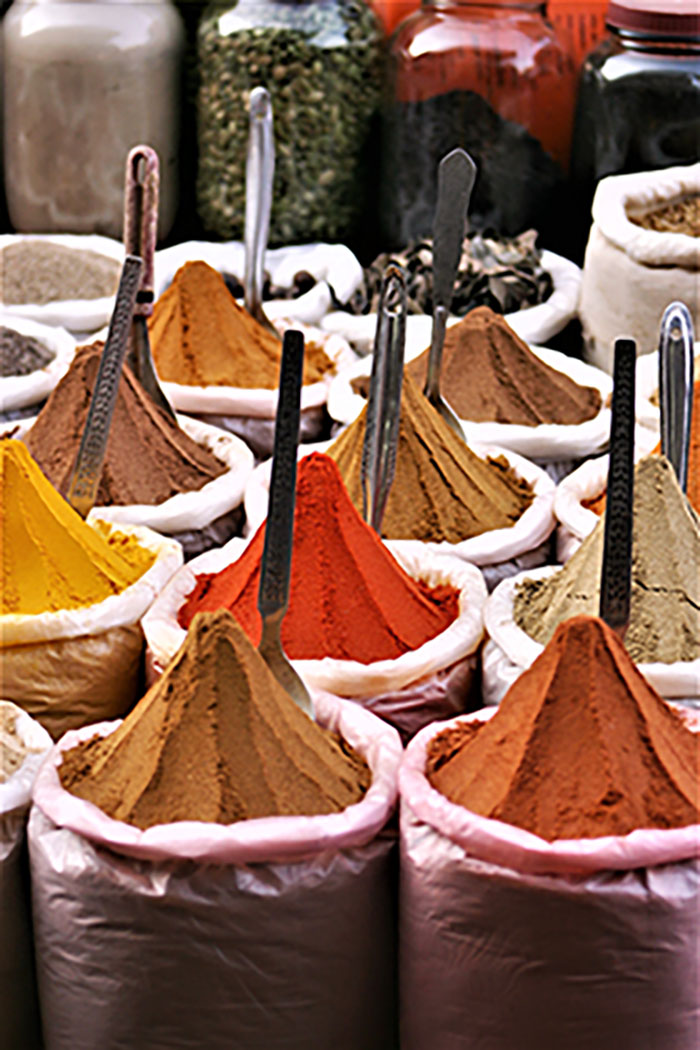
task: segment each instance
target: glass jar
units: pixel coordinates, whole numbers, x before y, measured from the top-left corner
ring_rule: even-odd
[[[160,233],[163,237],[173,223],[177,196],[178,103],[181,57],[184,39],[180,18],[169,0],[22,0],[13,4],[3,22],[5,62],[4,87],[6,193],[11,224],[24,232],[50,231],[99,233],[122,238],[124,175],[127,154],[134,145],[148,144],[158,151],[160,162]]]
[[[454,147],[466,148],[477,164],[478,172],[470,209],[470,223],[477,228],[489,227],[500,234],[515,235],[533,225],[544,233],[557,231],[567,169],[575,94],[575,70],[551,26],[544,20],[542,3],[496,1],[477,3],[454,0],[423,0],[422,9],[399,26],[391,40],[389,81],[383,119],[382,164],[382,219],[387,247],[398,248],[431,234],[436,197],[437,164]]]
[[[199,172],[198,177],[198,210],[205,229],[224,238],[240,238],[244,230],[245,170],[248,129],[247,104],[252,87],[264,86],[272,99],[275,148],[275,171],[269,240],[271,244],[318,241],[353,240],[368,199],[370,165],[368,159],[373,119],[379,106],[382,32],[376,16],[362,0],[241,0],[211,6],[203,16],[198,33],[200,82],[198,109]]]
[[[597,182],[608,175],[689,165],[700,160],[700,7],[685,0],[612,0],[607,15],[608,37],[586,58],[581,74],[572,159],[572,174],[577,212],[582,220],[577,252],[581,255],[590,225],[590,208]]]

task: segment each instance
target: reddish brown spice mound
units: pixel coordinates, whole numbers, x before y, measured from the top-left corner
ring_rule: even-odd
[[[456,749],[448,731],[433,740],[428,775],[433,786],[452,801],[476,813],[526,829],[547,840],[586,838],[625,834],[640,828],[677,828],[700,822],[698,771],[700,737],[689,730],[678,713],[664,702],[637,670],[617,636],[598,618],[578,616],[560,625],[538,660],[510,687],[495,716]],[[441,749],[452,752],[447,761],[439,762]]]
[[[282,626],[282,640],[288,656],[297,660],[329,657],[369,663],[392,658],[417,648],[446,629],[458,614],[458,590],[446,585],[432,589],[410,577],[353,507],[334,462],[326,455],[314,454],[299,462],[289,609]],[[202,574],[179,614],[180,625],[187,628],[196,612],[224,607],[231,611],[254,643],[259,644],[261,625],[257,602],[265,529],[263,524],[238,561],[217,574]]]
[[[316,815],[337,812],[361,800],[372,778],[364,760],[337,736],[313,722],[289,697],[227,611],[197,616],[181,648],[164,673],[114,733],[105,738],[95,737],[64,753],[59,773],[64,789],[95,804],[112,818],[143,828],[184,820],[230,824],[241,820],[274,815]]]

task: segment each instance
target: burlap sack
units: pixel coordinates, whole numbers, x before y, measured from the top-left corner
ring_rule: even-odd
[[[84,334],[94,332],[109,322],[115,304],[117,281],[115,281],[115,292],[110,296],[94,299],[53,301],[43,304],[8,304],[0,301],[0,309],[9,315],[26,318],[48,326],[61,326],[70,332]],[[120,242],[106,236],[87,234],[32,234],[0,234],[0,249],[23,240],[38,240],[57,244],[68,248],[95,252],[118,262],[121,268],[125,256],[124,245]]]
[[[687,196],[700,193],[700,163],[691,165],[607,177],[598,184],[592,207],[593,223],[586,249],[579,311],[583,327],[586,359],[604,370],[612,371],[614,340],[622,335],[635,339],[640,355],[657,349],[660,323],[665,309],[673,300],[681,300],[689,307],[696,330],[700,324],[700,242],[690,235],[648,230],[631,221],[630,216],[639,216]]]
[[[25,410],[44,401],[68,369],[75,352],[75,341],[63,327],[50,327],[0,311],[0,326],[12,329],[24,336],[33,338],[45,347],[54,357],[43,367],[25,375],[0,376],[0,417],[14,413],[18,410]]]
[[[469,446],[478,456],[504,456],[517,475],[532,485],[534,500],[515,524],[507,528],[492,530],[481,535],[456,543],[441,542],[437,543],[427,542],[421,545],[437,554],[452,555],[478,566],[481,570],[490,592],[501,579],[528,568],[541,565],[550,560],[550,538],[555,526],[553,507],[555,487],[554,482],[544,470],[523,457],[499,447],[474,443]],[[271,462],[261,464],[254,470],[247,487],[244,499],[247,520],[245,531],[249,536],[266,519],[271,471]],[[325,452],[330,447],[331,441],[299,447],[298,459],[314,451]],[[414,541],[392,541],[398,543]]]
[[[484,619],[488,640],[484,648],[482,663],[482,701],[487,705],[499,703],[512,683],[540,655],[544,648],[517,625],[513,617],[513,606],[516,588],[525,578],[540,579],[560,570],[558,566],[546,566],[516,576],[502,582],[490,596],[484,609]],[[654,662],[636,664],[638,669],[657,692],[667,700],[692,707],[700,703],[700,658],[692,661],[668,663]]]
[[[242,530],[245,515],[242,505],[244,493],[254,466],[254,455],[244,442],[224,430],[178,413],[177,421],[182,430],[200,446],[209,450],[227,467],[226,472],[203,486],[198,490],[182,492],[158,504],[143,504],[96,506],[95,512],[100,518],[118,524],[128,524],[146,527],[177,540],[182,546],[185,558],[194,557],[214,547],[221,546]],[[35,422],[34,417],[17,424],[13,436],[23,440]]]
[[[527,342],[544,344],[560,331],[576,316],[581,282],[581,270],[571,261],[548,251],[543,251],[541,255],[542,266],[550,273],[553,283],[553,291],[549,298],[543,303],[505,315],[505,319],[518,335]],[[342,311],[332,311],[321,320],[320,325],[326,331],[341,335],[362,355],[370,353],[373,347],[376,331],[377,315],[372,313],[358,316]],[[414,314],[407,317],[405,355],[407,361],[418,355],[430,344],[432,320],[431,316]],[[448,320],[448,326],[457,323],[461,318],[453,317]]]
[[[457,559],[431,553],[423,544],[410,542],[392,543],[388,546],[401,566],[413,577],[434,586],[447,583],[460,591],[459,616],[446,630],[420,647],[397,658],[365,664],[355,661],[331,659],[293,661],[295,668],[309,686],[354,700],[395,727],[405,740],[429,722],[452,716],[470,708],[476,700],[478,685],[478,655],[483,636],[482,609],[486,599],[486,587],[478,568]],[[245,547],[244,541],[233,540],[225,548],[210,552],[184,566],[173,578],[142,621],[146,642],[146,672],[149,683],[158,677],[184,641],[185,633],[177,618],[184,601],[193,589],[199,574],[220,572],[239,558]]]
[[[36,991],[29,897],[30,893],[25,853],[25,832],[33,783],[39,767],[51,745],[51,739],[43,728],[26,713],[7,701],[0,700],[0,709],[9,709],[16,716],[15,733],[28,752],[20,766],[4,779],[2,745],[0,741],[0,946],[0,1050],[40,1050],[40,1027]]]
[[[700,1025],[697,955],[700,932],[700,825],[678,830],[639,830],[628,835],[550,843],[533,834],[495,820],[480,817],[453,803],[433,789],[424,775],[426,744],[445,725],[428,726],[409,745],[399,773],[401,808],[400,990],[402,1050],[664,1050],[697,1050]]]
[[[155,561],[143,576],[123,591],[92,606],[33,615],[7,615],[0,617],[0,658],[2,662],[2,695],[27,711],[43,725],[55,740],[66,731],[102,719],[122,715],[130,709],[140,693],[142,672],[143,638],[139,620],[183,562],[181,545],[140,526],[118,525],[115,531],[135,535],[142,546],[157,553]],[[93,510],[87,519],[88,523],[99,519]]]
[[[56,771],[61,751],[94,732],[109,733],[116,725],[103,725],[66,736],[52,752],[35,787],[29,834],[39,983],[46,1050],[94,1050],[99,1046],[137,1050],[302,1050],[388,1050],[395,1045],[394,836],[382,832],[394,809],[400,749],[397,733],[361,708],[328,696],[313,695],[317,721],[337,731],[367,759],[374,777],[364,800],[339,814],[311,817],[271,817],[226,826],[189,821],[157,826],[144,832],[106,817],[96,807],[62,791]]]

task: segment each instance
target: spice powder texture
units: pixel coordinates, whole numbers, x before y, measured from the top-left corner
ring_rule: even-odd
[[[115,295],[121,268],[116,260],[90,250],[70,248],[54,242],[26,239],[6,246],[0,253],[0,300],[6,304],[44,304],[56,301],[90,300]]]
[[[249,389],[277,389],[281,358],[281,342],[239,306],[229,292],[220,273],[201,260],[185,263],[176,274],[171,285],[159,297],[149,322],[149,330],[154,359],[160,378],[166,381],[197,387],[226,386]],[[319,345],[309,341],[305,351],[303,382],[307,384],[319,381],[333,365]]]
[[[411,375],[405,375],[403,384],[395,479],[390,490],[382,523],[382,534],[385,538],[457,542],[488,531],[513,526],[532,502],[533,496],[530,486],[516,475],[504,457],[481,459],[461,441],[423,395]],[[361,466],[366,414],[365,410],[336,440],[327,453],[336,461],[355,508],[362,509]]]
[[[678,713],[665,703],[639,673],[615,633],[596,617],[578,616],[560,625],[542,654],[511,686],[494,716],[456,745],[450,730],[433,738],[429,746],[427,771],[431,785],[452,801],[478,814],[520,827],[549,841],[627,834],[640,828],[677,828],[699,823],[698,794],[699,736],[688,729]]]
[[[64,789],[95,804],[109,816],[143,829],[184,819],[229,824],[247,819],[279,815],[317,815],[338,812],[362,799],[372,777],[364,760],[336,735],[320,727],[299,708],[278,683],[259,654],[227,610],[197,615],[179,652],[162,675],[114,733],[104,738],[95,737],[64,753],[59,775]]]
[[[519,338],[502,317],[485,306],[471,311],[463,321],[448,329],[443,350],[442,384],[451,405],[461,419],[479,422],[489,421],[530,426],[545,424],[577,425],[597,415],[601,406],[601,394],[595,388],[579,385],[563,373],[547,365]],[[421,386],[425,383],[429,349],[405,367],[407,371]]]
[[[433,589],[409,576],[352,506],[335,464],[326,456],[315,453],[299,462],[289,608],[282,625],[282,639],[285,650],[292,659],[320,659],[324,657],[368,663],[395,658],[418,647],[445,630],[458,614],[459,600],[458,590],[444,584]],[[180,610],[179,623],[187,629],[197,611],[229,608],[255,645],[260,641],[261,623],[257,603],[265,530],[263,524],[237,562],[218,573],[197,576],[197,584]]]
[[[141,547],[132,536],[109,528],[105,523],[87,524],[56,491],[32,459],[23,443],[12,440],[0,440],[0,459],[2,487],[0,509],[0,554],[2,561],[2,579],[0,589],[0,613],[29,615],[90,606],[121,592],[141,577],[154,561],[155,555]]]
[[[635,470],[630,621],[625,637],[625,646],[633,659],[639,662],[664,662],[689,661],[700,657],[700,521],[679,487],[673,468],[663,456],[651,455],[640,461]],[[513,610],[515,622],[538,642],[546,645],[559,623],[578,613],[595,614],[599,606],[600,584],[604,537],[604,523],[603,518],[561,570],[541,580],[524,580],[517,588]]]
[[[153,402],[125,363],[123,368],[97,496],[97,505],[153,505],[161,503],[181,492],[200,490],[204,485],[225,472],[226,468],[208,449],[197,444],[164,412]],[[44,472],[60,492],[67,493],[83,435],[104,344],[98,342],[78,350],[69,370],[52,393],[26,437],[27,446]]]
[[[37,340],[5,326],[0,326],[0,377],[19,376],[28,375],[45,367],[53,360],[54,355],[47,347]]]

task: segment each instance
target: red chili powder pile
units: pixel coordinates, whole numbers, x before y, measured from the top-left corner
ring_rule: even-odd
[[[95,736],[64,753],[59,772],[62,785],[68,791],[95,804],[109,816],[143,829],[183,819],[226,824],[258,817],[282,815],[316,815],[340,811],[361,800],[372,778],[366,763],[347,743],[309,718],[287,694],[227,611],[197,616],[181,648],[159,679],[114,732],[105,738]]]
[[[640,828],[677,828],[700,822],[698,783],[700,737],[689,730],[677,712],[664,702],[640,674],[615,633],[596,617],[577,616],[560,625],[542,654],[512,685],[494,716],[460,744],[449,731],[433,738],[428,752],[427,772],[431,785],[452,801],[476,813],[528,830],[547,840],[623,835]]]
[[[694,407],[691,419],[691,424],[688,466],[687,496],[691,504],[698,513],[700,513],[700,380],[694,384],[693,403]],[[582,501],[583,506],[591,510],[599,516],[604,513],[606,502],[606,494],[604,490],[600,495],[592,499]],[[653,451],[657,454],[661,453],[661,447],[659,443]]]
[[[415,649],[445,630],[458,614],[458,591],[448,585],[432,588],[409,577],[353,507],[334,462],[326,456],[315,453],[299,461],[289,607],[282,626],[282,639],[287,656],[296,660],[329,657],[366,663],[393,658]],[[229,608],[256,646],[262,630],[257,602],[265,529],[263,524],[237,562],[216,574],[202,574],[179,614],[180,625],[187,629],[197,611]]]

